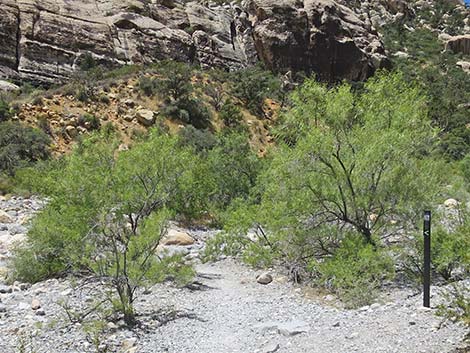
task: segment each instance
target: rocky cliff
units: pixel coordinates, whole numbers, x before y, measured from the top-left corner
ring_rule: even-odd
[[[141,1],[133,0],[40,0],[0,0],[0,78],[16,78],[48,83],[64,81],[78,68],[86,53],[91,54],[96,61],[105,66],[110,67],[126,64],[144,64],[163,59],[172,59],[199,64],[203,67],[219,67],[230,71],[254,65],[260,60],[268,67],[281,72],[292,70],[318,73],[325,80],[349,79],[358,80],[366,78],[376,69],[385,65],[387,61],[382,43],[372,26],[359,18],[349,8],[331,0],[248,0],[239,5],[235,3],[220,5],[197,2],[180,2],[176,0]]]

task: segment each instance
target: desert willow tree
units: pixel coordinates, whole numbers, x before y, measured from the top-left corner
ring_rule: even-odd
[[[136,144],[131,150],[119,153],[118,157],[110,160],[104,178],[106,179],[102,196],[106,201],[97,214],[97,221],[92,240],[93,256],[90,265],[101,278],[109,279],[119,296],[115,304],[124,315],[124,320],[131,325],[134,319],[134,302],[137,289],[146,282],[154,283],[163,279],[174,267],[170,261],[157,258],[156,250],[167,229],[167,223],[171,213],[167,206],[173,201],[183,179],[187,176],[192,156],[189,152],[177,147],[175,138],[153,133],[148,140]]]
[[[439,182],[436,171],[436,164],[430,156],[436,134],[427,117],[425,96],[398,73],[380,73],[368,81],[360,91],[354,91],[348,83],[330,89],[310,78],[291,96],[292,107],[285,115],[277,129],[277,134],[281,142],[279,147],[271,153],[272,159],[270,166],[259,179],[255,201],[250,207],[239,207],[235,213],[238,222],[229,222],[230,232],[241,235],[256,223],[262,249],[269,248],[283,260],[303,267],[310,259],[333,255],[346,234],[354,233],[366,243],[376,247],[380,238],[388,235],[400,228],[416,225],[417,217],[439,189]],[[257,250],[250,253],[260,252],[265,250]]]
[[[177,139],[153,130],[147,138],[134,144],[129,151],[118,151],[116,141],[113,137],[98,134],[82,142],[72,155],[55,165],[42,178],[43,192],[49,195],[50,201],[47,207],[36,219],[28,236],[27,246],[18,251],[14,263],[18,277],[25,277],[35,273],[34,281],[65,271],[88,270],[99,279],[110,285],[115,295],[109,296],[116,310],[123,314],[126,324],[135,323],[134,301],[139,287],[163,280],[169,275],[180,278],[192,276],[192,270],[186,266],[176,257],[158,258],[155,251],[166,231],[169,218],[181,191],[181,186],[191,178],[191,166],[196,164],[192,152],[178,146]]]

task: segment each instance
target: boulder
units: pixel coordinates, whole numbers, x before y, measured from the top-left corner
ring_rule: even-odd
[[[3,294],[12,293],[12,288],[11,286],[1,285],[0,286],[0,293]]]
[[[2,80],[0,80],[0,91],[8,92],[12,92],[19,91],[20,89],[20,87],[12,83]]]
[[[454,36],[447,40],[446,47],[445,45],[445,50],[450,50],[456,53],[461,53],[465,55],[470,55],[470,34],[464,34],[466,35]]]
[[[444,206],[446,206],[448,208],[457,208],[459,204],[460,203],[456,200],[452,198],[450,198],[444,201]]]
[[[174,245],[180,245],[184,246],[191,245],[195,243],[195,240],[187,233],[180,231],[175,230],[171,228],[163,238],[161,242],[161,245],[167,245],[165,246]]]
[[[67,125],[69,126],[66,126],[65,130],[67,134],[70,138],[73,138],[77,136],[78,134],[77,128],[71,125]]]
[[[156,115],[153,111],[146,109],[141,109],[136,112],[135,116],[140,124],[147,127],[152,126],[155,122],[155,115]]]
[[[383,45],[380,40],[377,33],[368,29],[366,24],[356,16],[352,10],[332,0],[248,0],[247,10],[253,19],[253,36],[258,54],[267,67],[276,70],[304,71],[307,73],[316,72],[321,79],[331,81],[343,79],[358,80],[363,80],[370,76],[376,68],[389,66]]]
[[[469,74],[470,74],[470,62],[466,61],[459,61],[455,64],[459,67],[465,72]]]

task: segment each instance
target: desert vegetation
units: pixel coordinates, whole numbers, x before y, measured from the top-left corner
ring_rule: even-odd
[[[442,305],[439,313],[469,325],[469,296],[460,282],[470,275],[469,230],[470,136],[468,126],[468,103],[470,88],[469,75],[455,66],[459,56],[444,51],[435,33],[429,29],[404,30],[412,21],[407,17],[380,28],[386,45],[393,54],[407,47],[407,56],[392,56],[392,69],[379,71],[364,83],[321,83],[314,74],[283,85],[279,76],[258,66],[232,73],[216,70],[204,71],[188,64],[165,61],[145,67],[131,66],[109,71],[99,66],[92,56],[84,56],[79,74],[67,86],[37,91],[26,85],[22,94],[0,99],[0,163],[2,192],[37,193],[48,200],[47,206],[33,219],[25,242],[15,248],[9,274],[9,281],[35,282],[66,276],[87,276],[107,285],[106,303],[131,327],[139,322],[134,302],[142,289],[169,279],[183,286],[191,281],[196,272],[180,255],[160,256],[156,253],[172,219],[191,226],[208,226],[222,231],[207,241],[203,261],[216,261],[223,256],[232,256],[255,268],[281,268],[291,281],[337,295],[348,309],[373,304],[382,288],[398,283],[419,288],[422,276],[422,210],[432,209],[436,224],[433,235],[433,274],[437,284],[453,284],[446,305]],[[35,114],[37,130],[17,121],[26,95],[32,112],[47,110],[43,106],[70,103],[75,115],[58,127],[47,114]],[[65,140],[69,148],[51,158],[56,144]],[[430,22],[440,25],[438,14],[426,13]],[[463,26],[458,16],[450,29],[457,31]],[[448,207],[442,205],[447,198],[453,200]],[[449,11],[441,3],[438,12]]]

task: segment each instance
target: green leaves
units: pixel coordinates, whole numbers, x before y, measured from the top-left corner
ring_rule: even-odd
[[[46,134],[39,130],[25,126],[19,123],[7,121],[0,123],[0,173],[4,173],[12,176],[19,167],[27,166],[37,161],[47,159],[50,155],[49,147],[50,139]]]

